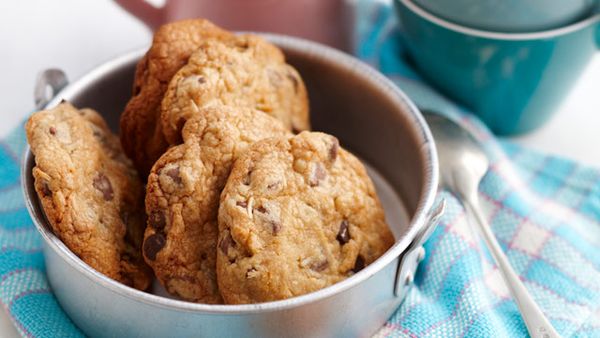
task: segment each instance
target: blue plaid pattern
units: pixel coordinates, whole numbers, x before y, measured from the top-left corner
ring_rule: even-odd
[[[565,337],[600,337],[600,213],[600,171],[563,159],[538,153],[496,138],[473,116],[429,87],[406,61],[406,50],[391,7],[361,0],[359,7],[361,15],[358,27],[360,39],[356,54],[389,77],[421,107],[450,115],[475,133],[484,145],[491,160],[491,167],[480,187],[480,196],[484,210],[500,243],[523,282],[557,329]],[[427,255],[416,277],[415,284],[402,305],[376,336],[381,337],[454,337],[527,336],[527,332],[517,309],[484,245],[471,229],[460,202],[448,192],[443,192],[447,202],[447,210],[435,232],[426,244]]]
[[[600,337],[600,204],[600,171],[567,160],[538,153],[496,138],[476,119],[465,113],[463,109],[432,90],[404,60],[405,49],[390,7],[362,1],[358,5],[361,16],[357,26],[359,30],[358,56],[381,70],[423,108],[437,110],[458,119],[478,136],[485,146],[492,163],[491,168],[479,188],[484,210],[501,245],[530,292],[563,336],[584,337]],[[518,311],[486,249],[470,228],[461,205],[451,193],[443,192],[447,201],[447,210],[435,232],[426,244],[426,257],[404,302],[375,337],[453,337],[528,336]],[[82,335],[58,305],[46,278],[40,238],[33,226],[25,208],[19,184],[20,157],[25,145],[25,137],[21,125],[0,143],[0,275],[0,302],[24,337],[78,337]]]

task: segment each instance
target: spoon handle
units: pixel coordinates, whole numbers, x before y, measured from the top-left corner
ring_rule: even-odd
[[[476,219],[476,223],[503,277],[513,297],[516,302],[531,337],[536,338],[551,338],[560,337],[531,296],[518,276],[514,271],[496,239],[487,221],[480,210],[479,200],[477,194],[470,194],[470,196],[465,196],[465,206]]]

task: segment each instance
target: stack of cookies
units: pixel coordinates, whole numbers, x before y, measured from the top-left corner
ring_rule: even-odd
[[[36,189],[52,229],[75,254],[92,267],[117,281],[142,290],[148,289],[153,276],[173,295],[188,301],[216,304],[254,303],[290,298],[329,286],[354,274],[383,254],[394,242],[373,185],[360,161],[342,148],[334,136],[310,131],[307,91],[298,72],[286,62],[283,54],[277,47],[255,35],[234,35],[204,20],[186,20],[162,26],[155,34],[152,46],[137,66],[132,97],[121,117],[121,147],[100,116],[91,110],[79,110],[65,102],[52,109],[33,114],[26,127],[28,139],[37,162],[33,171]]]

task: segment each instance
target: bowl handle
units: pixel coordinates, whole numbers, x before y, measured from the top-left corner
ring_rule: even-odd
[[[36,109],[41,110],[69,83],[66,75],[61,69],[47,69],[41,72],[40,72],[37,78],[34,89],[34,100]]]
[[[394,290],[395,296],[403,298],[408,290],[408,286],[412,284],[418,264],[424,259],[425,253],[423,246],[424,243],[435,229],[445,209],[446,204],[445,199],[441,199],[436,206],[429,212],[425,226],[419,231],[400,259],[396,274],[396,278]]]

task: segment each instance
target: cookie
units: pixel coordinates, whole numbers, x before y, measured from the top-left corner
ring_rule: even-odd
[[[123,154],[118,138],[113,135],[100,115],[91,109],[78,110],[68,103],[62,103],[52,109],[38,112],[32,115],[26,125],[26,133],[36,164],[33,170],[36,192],[53,231],[65,244],[74,253],[90,266],[103,274],[124,284],[143,290],[147,289],[152,279],[151,270],[145,264],[141,254],[141,245],[145,223],[145,215],[143,207],[143,187],[129,159]]]
[[[217,257],[217,274],[220,291],[226,303],[233,304],[265,302],[284,299],[308,293],[331,285],[352,275],[381,256],[395,241],[386,223],[383,210],[372,183],[360,161],[341,147],[335,137],[318,132],[303,132],[291,138],[272,138],[256,143],[237,159],[221,195],[218,218],[219,234]]]
[[[161,115],[163,132],[168,144],[177,144],[181,142],[181,129],[187,119],[196,114],[205,106],[224,105],[253,108],[279,119],[287,128],[298,132],[309,129],[308,102],[306,89],[300,76],[293,67],[285,63],[285,59],[281,50],[258,36],[244,35],[228,41],[206,40],[191,56],[187,64],[178,71],[172,79],[162,102],[162,110]]]
[[[165,92],[171,79],[176,72],[187,63],[189,57],[204,41],[209,39],[222,40],[234,39],[234,35],[219,28],[206,20],[196,19],[174,22],[160,27],[155,33],[151,47],[137,65],[134,81],[133,95],[122,114],[120,123],[121,135],[121,142],[126,153],[133,161],[142,178],[146,178],[149,171],[153,164],[164,152],[168,145],[163,136],[160,123],[160,106]]]
[[[288,131],[280,122],[261,112],[247,108],[235,108],[224,106],[203,109],[188,121],[183,128],[183,144],[172,147],[154,165],[148,179],[146,199],[146,210],[148,217],[148,225],[146,229],[143,250],[146,261],[153,268],[157,278],[164,285],[168,292],[186,300],[205,303],[222,303],[216,280],[216,246],[218,235],[217,217],[219,196],[228,176],[233,160],[251,144],[266,137],[287,135]]]

